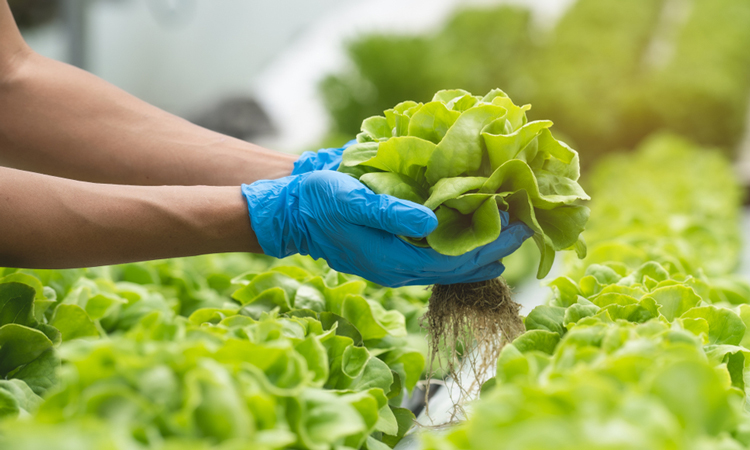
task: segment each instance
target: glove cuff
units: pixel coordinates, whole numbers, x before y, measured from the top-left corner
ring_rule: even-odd
[[[303,173],[310,172],[316,169],[317,157],[317,153],[312,151],[306,151],[294,162],[293,166],[292,175],[297,175]]]
[[[295,189],[299,182],[297,175],[273,180],[260,180],[249,185],[245,184],[241,185],[241,191],[247,202],[251,225],[256,235],[258,242],[266,255],[282,258],[299,252],[299,247],[292,237],[298,235],[296,213],[298,209],[299,199]]]

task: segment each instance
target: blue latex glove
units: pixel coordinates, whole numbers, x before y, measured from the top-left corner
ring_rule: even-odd
[[[309,151],[303,153],[294,164],[292,175],[297,175],[318,170],[337,170],[342,160],[342,154],[345,149],[356,142],[356,140],[351,140],[345,144],[342,148],[333,148],[321,149],[317,152]]]
[[[377,195],[359,181],[346,174],[330,170],[320,170],[273,180],[262,180],[249,185],[242,185],[242,192],[247,201],[252,226],[264,253],[280,258],[297,253],[325,259],[332,268],[338,271],[358,275],[381,285],[392,287],[408,285],[448,284],[488,280],[499,276],[505,268],[498,260],[516,250],[524,240],[534,233],[521,222],[508,223],[508,213],[502,213],[503,232],[496,241],[460,256],[448,256],[440,254],[430,248],[415,247],[396,236],[401,235],[417,238],[425,237],[437,227],[437,218],[431,210],[415,203],[386,195]]]

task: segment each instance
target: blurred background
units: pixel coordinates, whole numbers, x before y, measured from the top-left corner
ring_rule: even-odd
[[[750,139],[747,132],[750,97],[750,0],[524,0],[514,1],[404,0],[283,0],[267,1],[223,0],[9,0],[28,43],[39,53],[80,66],[149,102],[209,128],[278,149],[293,152],[341,144],[355,135],[363,118],[377,114],[403,100],[427,101],[440,88],[462,88],[480,94],[500,86],[518,103],[532,103],[530,119],[547,118],[555,122],[554,132],[582,153],[581,162],[588,167],[606,153],[633,148],[650,135],[663,130],[675,132],[705,147],[718,147],[737,162],[738,170],[750,165]]]

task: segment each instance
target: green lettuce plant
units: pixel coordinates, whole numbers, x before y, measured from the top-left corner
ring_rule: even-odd
[[[410,427],[415,416],[400,405],[419,380],[424,368],[424,355],[409,348],[404,315],[366,297],[369,286],[362,280],[332,271],[323,264],[304,257],[290,258],[269,269],[267,261],[246,255],[218,255],[207,257],[159,261],[77,271],[0,270],[0,335],[0,448],[93,448],[130,449],[134,448],[269,449],[295,448],[312,450],[355,449],[385,450],[394,446]],[[385,290],[380,295],[398,296],[394,290]]]
[[[0,277],[0,419],[4,416],[14,416],[23,411],[27,412],[37,404],[41,395],[54,384],[56,377],[55,368],[60,361],[55,347],[61,342],[61,332],[49,324],[45,317],[45,312],[55,301],[55,292],[51,289],[43,286],[38,279],[26,274],[17,273]]]
[[[502,230],[501,210],[507,212],[511,221],[522,221],[534,232],[533,239],[541,255],[537,273],[538,279],[547,276],[557,251],[575,249],[581,259],[586,253],[586,246],[580,237],[589,215],[589,209],[575,203],[589,198],[577,181],[580,175],[578,154],[565,144],[555,139],[549,131],[550,121],[527,121],[526,112],[531,106],[517,106],[502,90],[494,89],[481,98],[459,89],[438,91],[428,103],[405,101],[384,112],[384,116],[373,116],[364,121],[356,143],[344,151],[339,171],[353,175],[376,193],[390,195],[420,204],[434,211],[438,220],[438,227],[424,239],[402,238],[416,246],[429,247],[442,254],[454,256],[463,254],[498,239]],[[519,315],[520,306],[512,301],[509,288],[501,279],[477,283],[435,284],[428,309],[422,320],[429,336],[430,356],[428,373],[432,373],[434,362],[457,380],[461,355],[476,352],[476,356],[467,359],[476,380],[461,390],[470,396],[486,377],[502,346],[525,330]]]
[[[579,238],[589,216],[589,209],[575,202],[590,199],[579,184],[579,161],[577,152],[553,137],[549,130],[551,121],[527,121],[526,115],[529,105],[518,107],[502,90],[496,89],[481,98],[463,90],[441,90],[427,103],[403,102],[379,115],[364,120],[357,142],[346,150],[339,170],[356,177],[376,193],[387,194],[418,203],[435,211],[440,225],[425,239],[406,239],[415,245],[429,247],[445,255],[460,255],[497,239],[501,232],[500,210],[507,211],[511,220],[521,220],[535,232],[533,238],[541,254],[537,277],[542,279],[549,271],[557,251],[575,249],[581,257],[585,256],[585,243]]]

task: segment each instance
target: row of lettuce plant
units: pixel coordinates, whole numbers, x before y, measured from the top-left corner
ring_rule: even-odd
[[[401,406],[420,378],[425,365],[423,353],[411,348],[407,325],[414,332],[425,293],[412,289],[399,293],[338,273],[308,258],[294,257],[275,264],[266,258],[243,255],[218,255],[99,268],[63,271],[3,270],[0,286],[0,448],[151,449],[173,448],[220,449],[355,449],[382,450],[393,447],[411,426],[414,415]],[[394,305],[405,311],[408,317],[393,309]]]
[[[750,416],[747,412],[747,369],[750,358],[750,297],[747,284],[731,274],[738,262],[740,192],[728,163],[718,153],[699,149],[676,137],[662,136],[648,141],[633,157],[614,157],[600,166],[592,178],[592,215],[586,234],[591,250],[584,262],[568,264],[566,275],[550,282],[553,294],[548,303],[535,309],[525,318],[526,333],[504,348],[498,360],[496,377],[484,385],[481,398],[472,406],[469,420],[445,434],[423,434],[425,450],[536,449],[737,449],[750,447]]]

